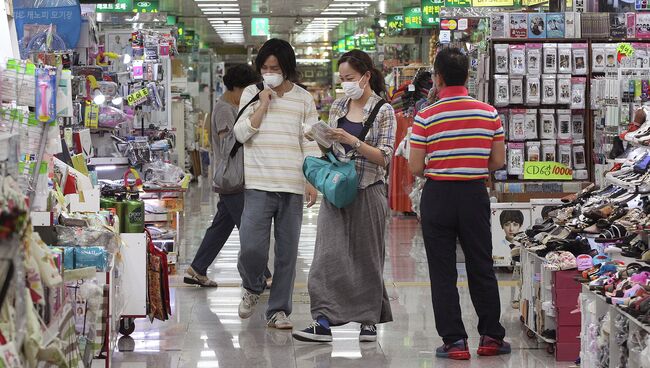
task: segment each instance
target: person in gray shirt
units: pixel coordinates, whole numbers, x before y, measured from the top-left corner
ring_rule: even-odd
[[[205,287],[216,287],[217,283],[206,276],[207,270],[213,262],[230,236],[235,226],[239,227],[244,205],[244,191],[233,194],[221,194],[217,206],[217,212],[210,227],[206,231],[204,237],[191,265],[186,271],[183,283]],[[215,103],[211,117],[211,144],[213,152],[213,163],[227,159],[221,156],[218,148],[221,140],[225,135],[232,131],[236,118],[242,94],[246,87],[260,81],[260,76],[256,71],[246,64],[238,64],[228,69],[224,75],[223,80],[227,90]],[[269,285],[271,274],[267,267],[265,274]]]

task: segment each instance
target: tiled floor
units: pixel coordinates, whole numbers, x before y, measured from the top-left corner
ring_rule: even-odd
[[[513,347],[513,353],[508,356],[489,358],[474,357],[468,363],[437,359],[433,352],[441,342],[436,333],[431,305],[426,259],[417,223],[413,218],[394,217],[389,222],[385,278],[392,305],[394,322],[379,326],[377,343],[358,343],[359,325],[350,325],[333,329],[334,341],[332,345],[313,345],[293,341],[290,333],[266,328],[264,319],[265,301],[263,297],[254,314],[249,320],[241,320],[236,313],[240,298],[239,277],[236,267],[239,237],[235,232],[209,271],[209,275],[220,283],[219,289],[203,289],[182,285],[182,271],[172,279],[173,317],[167,322],[138,320],[136,331],[129,337],[122,337],[119,342],[120,352],[114,354],[114,367],[154,367],[158,368],[197,367],[245,368],[252,367],[296,368],[319,367],[423,368],[432,367],[523,367],[527,368],[548,367],[569,367],[570,363],[556,363],[553,356],[546,353],[544,345],[527,338],[516,311],[509,306],[512,286],[511,274],[499,273],[502,307],[502,319]],[[195,185],[188,194],[183,222],[182,243],[179,249],[181,262],[186,265],[194,254],[202,238],[204,230],[211,222],[216,206],[216,198],[207,187]],[[317,208],[305,211],[299,254],[292,319],[298,328],[310,323],[309,302],[306,286],[307,276],[313,254]],[[479,337],[475,329],[477,318],[471,303],[465,281],[464,265],[459,264],[459,281],[464,320],[469,333],[472,350],[476,349]]]

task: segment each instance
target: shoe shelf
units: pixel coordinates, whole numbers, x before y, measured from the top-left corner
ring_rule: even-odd
[[[573,361],[579,356],[580,344],[578,337],[580,333],[580,314],[577,308],[580,289],[580,284],[574,281],[576,271],[555,271],[544,267],[545,259],[526,249],[521,249],[521,295],[519,305],[521,313],[521,321],[527,330],[527,336],[532,339],[537,339],[538,343],[547,344],[546,349],[549,354],[555,354],[556,361]],[[555,339],[548,335],[547,332],[555,331]]]
[[[641,360],[643,354],[649,354],[650,348],[647,346],[648,342],[644,336],[650,335],[650,326],[644,324],[619,307],[606,302],[606,298],[590,290],[588,285],[583,285],[580,300],[582,314],[581,325],[581,368],[593,368],[605,366],[613,367],[624,366],[630,368],[645,368]]]

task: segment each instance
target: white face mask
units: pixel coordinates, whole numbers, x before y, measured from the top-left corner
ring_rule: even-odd
[[[264,75],[263,73],[263,78],[266,85],[270,88],[275,88],[279,86],[284,82],[284,78],[281,74],[271,73],[265,73]]]
[[[341,85],[343,89],[346,96],[351,99],[356,100],[362,97],[364,90],[365,89],[360,86],[361,78],[359,81],[349,82],[342,82]]]

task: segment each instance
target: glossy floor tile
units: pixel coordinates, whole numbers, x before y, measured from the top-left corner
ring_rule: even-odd
[[[395,321],[378,327],[378,343],[358,343],[359,325],[353,324],[333,329],[334,343],[315,345],[294,341],[289,332],[270,329],[265,326],[264,313],[267,296],[263,295],[254,315],[249,320],[241,320],[236,313],[241,293],[239,276],[236,265],[240,239],[236,229],[209,271],[209,276],[219,281],[220,287],[216,289],[205,289],[186,286],[182,283],[182,274],[196,251],[206,228],[211,223],[216,207],[217,196],[210,192],[209,186],[193,185],[187,196],[182,221],[181,241],[178,247],[180,265],[178,275],[171,276],[173,317],[167,322],[136,320],[137,329],[130,337],[120,337],[119,351],[114,354],[113,367],[129,368],[154,367],[158,368],[197,367],[247,368],[260,367],[286,368],[369,367],[423,368],[436,367],[462,368],[469,367],[509,367],[516,368],[569,367],[572,363],[555,361],[554,357],[546,353],[546,346],[528,338],[519,318],[519,313],[510,306],[513,283],[511,274],[499,271],[502,319],[514,352],[508,356],[480,358],[474,354],[471,361],[462,362],[436,359],[434,350],[442,343],[436,332],[432,309],[425,252],[418,222],[412,217],[395,216],[388,221],[387,250],[385,278]],[[292,319],[297,329],[311,322],[306,282],[313,254],[318,206],[305,211],[299,250]],[[478,321],[469,296],[465,269],[462,263],[458,265],[461,303],[471,349],[476,350],[480,338],[475,328]]]

